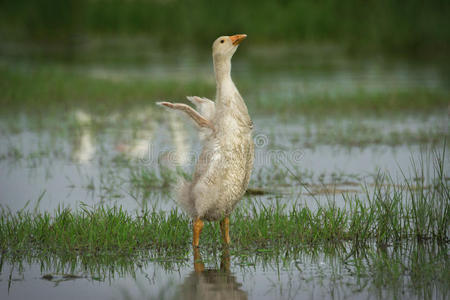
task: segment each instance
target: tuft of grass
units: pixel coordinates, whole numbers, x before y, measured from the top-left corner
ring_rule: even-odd
[[[413,162],[413,180],[404,176],[404,184],[400,186],[387,174],[378,174],[373,188],[367,190],[365,196],[345,197],[346,206],[341,208],[330,202],[313,210],[298,203],[290,207],[278,200],[271,205],[255,201],[238,206],[231,217],[231,231],[232,243],[229,249],[235,266],[244,269],[259,266],[265,267],[275,264],[284,268],[308,269],[312,263],[320,268],[324,260],[330,262],[332,275],[341,280],[347,276],[356,282],[352,283],[357,290],[364,290],[368,287],[385,290],[398,297],[397,290],[415,294],[431,295],[447,292],[450,281],[448,270],[448,255],[450,208],[448,179],[445,175],[445,152],[441,155],[436,153],[431,177],[427,177],[423,161]],[[135,214],[126,211],[119,207],[103,207],[91,208],[82,204],[77,212],[66,208],[60,208],[53,213],[22,210],[14,213],[3,208],[0,214],[0,244],[1,258],[0,271],[4,264],[21,268],[24,263],[39,263],[44,274],[68,274],[73,277],[82,274],[96,280],[104,280],[116,276],[134,275],[137,270],[153,261],[169,271],[191,263],[191,220],[179,210],[163,211],[144,209]],[[201,250],[205,264],[215,263],[219,252],[220,230],[216,222],[206,224],[201,237]]]
[[[135,188],[138,188],[150,191],[156,188],[163,189],[167,189],[171,187],[176,182],[177,178],[177,172],[166,167],[162,166],[158,163],[158,168],[153,168],[142,166],[130,167],[129,183]]]
[[[88,209],[86,206],[82,206],[80,211],[74,213],[69,209],[59,208],[53,216],[47,212],[34,214],[22,211],[15,214],[3,210],[0,220],[1,247],[3,251],[27,251],[27,249],[35,249],[39,251],[66,252],[74,252],[85,255],[89,254],[106,253],[112,251],[118,254],[127,254],[140,249],[152,249],[156,251],[169,251],[176,248],[186,246],[189,239],[189,233],[188,228],[189,220],[176,210],[167,213],[151,211],[146,211],[141,215],[134,217],[119,207],[107,208]]]
[[[337,207],[332,201],[315,209],[311,209],[298,203],[289,206],[278,200],[269,205],[258,201],[244,202],[231,215],[231,231],[232,243],[230,247],[218,248],[221,235],[218,223],[207,223],[202,233],[200,252],[206,265],[217,264],[217,257],[221,251],[232,257],[234,268],[249,270],[269,268],[298,269],[304,278],[314,280],[323,268],[335,280],[344,282],[356,291],[381,291],[391,298],[403,297],[403,292],[413,295],[423,295],[428,298],[447,293],[450,280],[448,269],[448,255],[450,208],[450,192],[446,170],[445,152],[434,155],[433,169],[429,172],[424,161],[412,162],[412,179],[404,175],[401,185],[387,174],[377,174],[373,187],[366,187],[366,195],[343,196],[347,204],[343,207]],[[53,212],[40,212],[36,210],[12,212],[2,207],[0,214],[0,271],[10,268],[11,273],[16,269],[23,270],[23,264],[39,264],[44,279],[56,282],[65,278],[88,278],[101,281],[116,277],[133,276],[141,269],[154,262],[164,269],[172,271],[192,263],[191,250],[191,220],[179,210],[163,211],[144,208],[135,213],[128,212],[119,207],[89,207],[83,204],[76,212],[62,207]],[[155,175],[157,179],[150,180],[148,184],[160,184],[163,175]],[[307,273],[314,268],[313,275]],[[45,195],[43,190],[39,199]]]

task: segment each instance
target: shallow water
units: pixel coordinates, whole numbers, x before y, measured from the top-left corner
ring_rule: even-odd
[[[40,209],[52,211],[59,206],[77,208],[82,202],[90,205],[123,206],[126,210],[133,211],[144,206],[167,210],[176,207],[169,188],[151,188],[137,189],[130,184],[132,170],[158,170],[162,166],[169,168],[182,167],[188,174],[192,171],[200,151],[200,145],[194,127],[190,126],[188,121],[175,114],[169,114],[170,118],[159,124],[154,123],[146,128],[122,129],[118,127],[98,132],[90,125],[79,122],[75,130],[68,128],[74,124],[62,124],[64,131],[54,134],[53,129],[34,131],[25,129],[17,133],[7,133],[0,143],[0,154],[4,154],[0,162],[0,189],[2,193],[1,204],[15,211],[21,209],[29,202],[27,209],[34,209],[38,203]],[[305,120],[282,121],[276,118],[255,117],[255,130],[254,139],[256,147],[254,169],[250,187],[282,192],[275,195],[264,195],[258,199],[270,203],[275,197],[288,204],[299,199],[306,201],[306,205],[314,205],[317,200],[307,196],[312,192],[304,190],[304,184],[310,184],[317,189],[337,184],[336,199],[341,199],[340,193],[363,193],[362,184],[373,182],[373,177],[379,172],[387,172],[398,182],[411,177],[411,160],[420,161],[427,149],[426,145],[400,144],[393,147],[386,144],[359,146],[340,144],[325,144],[320,141],[314,141],[315,131],[328,128],[326,124],[308,124],[311,132],[305,132]],[[415,121],[414,126],[408,127],[409,132],[431,129],[445,134],[447,116],[434,116],[423,121]],[[385,120],[365,120],[375,131],[390,132],[397,126],[400,134],[405,121]],[[77,111],[78,118],[92,119],[88,114]],[[340,127],[346,120],[334,120]],[[354,144],[358,144],[357,136]]]
[[[193,252],[167,265],[154,259],[130,262],[124,267],[84,265],[80,263],[61,263],[58,259],[11,262],[2,263],[0,277],[0,293],[4,299],[25,299],[37,296],[52,299],[66,298],[129,299],[190,299],[217,297],[225,299],[292,299],[315,298],[356,299],[396,297],[408,299],[421,298],[421,293],[426,293],[428,298],[443,299],[448,291],[437,281],[424,289],[411,287],[417,285],[407,276],[400,276],[396,285],[382,285],[374,274],[359,274],[359,269],[345,262],[344,255],[328,255],[319,251],[314,254],[301,254],[297,257],[283,259],[282,255],[266,260],[253,253],[244,255],[232,253],[229,257],[229,268],[225,269],[220,252],[212,258],[208,253],[204,272],[195,272]],[[184,119],[172,114],[161,124],[152,123],[145,128],[110,128],[100,132],[86,120],[94,118],[79,111],[74,113],[78,123],[75,130],[68,129],[68,124],[61,124],[59,129],[30,130],[26,128],[4,134],[0,144],[0,179],[1,205],[15,211],[22,209],[53,211],[60,206],[78,209],[81,203],[91,206],[121,206],[132,213],[146,207],[168,211],[176,207],[169,189],[157,187],[137,188],[131,184],[130,173],[135,169],[154,170],[163,165],[169,167],[182,166],[190,173],[200,150],[195,129]],[[432,165],[423,154],[430,150],[427,144],[399,144],[394,146],[385,144],[359,146],[318,142],[311,146],[301,142],[305,139],[314,139],[315,134],[304,133],[305,120],[282,121],[276,118],[255,117],[255,133],[256,155],[255,166],[250,187],[277,191],[269,194],[251,196],[242,201],[243,206],[258,201],[270,206],[273,202],[290,204],[300,202],[313,209],[320,203],[325,204],[331,200],[339,206],[345,205],[341,194],[362,195],[362,182],[370,183],[379,170],[387,171],[399,183],[415,174],[410,170],[411,160],[424,161],[427,167]],[[430,128],[445,131],[446,116],[436,116],[417,122],[407,130]],[[409,121],[385,120],[365,120],[380,132],[388,131]],[[320,128],[320,124],[308,124],[314,128]],[[328,187],[327,193],[323,192],[324,187]],[[434,264],[431,258],[426,263]]]
[[[364,267],[377,261],[361,261],[358,266],[338,254],[311,253],[307,254],[301,252],[287,260],[283,258],[283,254],[275,258],[271,257],[231,255],[225,249],[206,262],[200,261],[201,257],[196,257],[195,263],[191,253],[192,261],[185,260],[168,267],[163,262],[145,261],[129,266],[106,266],[99,270],[68,263],[57,267],[44,262],[6,264],[2,265],[0,287],[3,299],[27,299],[31,297],[45,297],[49,299],[58,299],[62,297],[66,299],[95,298],[100,299],[246,299],[343,299],[392,298],[419,299],[423,297],[430,299],[444,299],[446,295],[445,282],[437,281],[430,285],[421,286],[423,278],[410,278],[406,276],[393,276],[382,269],[369,276]],[[441,263],[442,258],[429,261],[429,263]],[[381,258],[378,264],[383,264]],[[405,264],[409,258],[405,258]]]

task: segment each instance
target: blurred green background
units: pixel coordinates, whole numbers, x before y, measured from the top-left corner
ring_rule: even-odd
[[[0,19],[1,35],[3,40],[13,39],[38,43],[52,43],[74,48],[86,37],[104,35],[144,36],[164,46],[177,45],[181,42],[196,44],[209,43],[220,34],[228,34],[245,32],[254,40],[262,43],[285,42],[327,42],[336,43],[353,50],[362,50],[373,49],[411,54],[436,53],[445,53],[449,51],[450,37],[450,2],[445,0],[433,0],[429,1],[417,0],[402,1],[392,0],[370,0],[366,1],[354,0],[278,0],[223,1],[129,0],[2,0],[0,4]]]
[[[449,96],[450,0],[419,1],[374,0],[364,1],[350,0],[250,1],[86,0],[4,0],[0,2],[0,104],[4,108],[48,112],[49,107],[83,107],[92,111],[100,107],[107,111],[117,107],[121,109],[163,99],[182,99],[189,94],[213,97],[215,88],[213,79],[210,51],[212,43],[219,35],[245,33],[249,36],[233,59],[233,76],[253,112],[302,113],[300,114],[347,112],[353,110],[376,112],[440,110],[447,107]]]

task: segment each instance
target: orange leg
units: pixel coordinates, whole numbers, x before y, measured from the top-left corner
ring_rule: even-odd
[[[230,244],[229,227],[229,218],[228,216],[221,220],[220,225],[222,236],[224,244],[228,245]]]
[[[204,225],[203,221],[199,218],[198,218],[194,221],[193,226],[193,245],[194,247],[198,247],[199,245],[200,234],[202,230]]]
[[[194,268],[195,272],[203,272],[204,270],[204,264],[203,264],[199,249],[198,247],[194,247]]]
[[[229,247],[224,247],[224,248],[222,251],[221,259],[220,270],[224,271],[225,272],[230,272],[230,260]]]

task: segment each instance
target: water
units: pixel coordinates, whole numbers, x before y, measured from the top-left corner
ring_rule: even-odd
[[[420,277],[413,279],[409,278],[392,280],[389,273],[381,269],[369,275],[365,270],[361,270],[351,262],[343,263],[343,258],[336,255],[317,253],[299,253],[288,262],[280,257],[269,259],[261,257],[251,257],[247,260],[231,256],[223,249],[208,263],[186,261],[167,268],[164,264],[150,261],[139,262],[129,267],[119,266],[98,270],[92,269],[74,268],[69,264],[58,268],[44,263],[23,263],[13,266],[9,264],[3,266],[0,284],[3,299],[26,299],[37,296],[55,299],[63,298],[68,299],[90,298],[105,299],[197,299],[201,298],[228,299],[343,299],[392,298],[418,299],[422,296],[439,299],[446,298],[445,283],[435,282],[429,286],[423,286]]]
[[[130,172],[140,168],[147,170],[159,169],[160,164],[169,168],[183,167],[188,173],[192,171],[200,151],[199,141],[194,128],[176,114],[169,114],[170,118],[166,122],[152,124],[146,128],[129,129],[109,128],[105,131],[97,132],[88,124],[82,124],[73,132],[55,134],[45,130],[37,132],[26,130],[5,136],[0,143],[0,152],[5,156],[0,162],[0,189],[2,193],[2,205],[14,210],[20,210],[31,200],[29,208],[33,208],[38,198],[44,193],[39,205],[46,210],[52,211],[59,206],[77,208],[81,202],[91,205],[103,204],[109,206],[120,205],[131,212],[142,207],[142,201],[148,201],[147,206],[170,210],[176,206],[167,190],[157,189],[150,191],[152,196],[137,202],[137,198],[142,198],[130,184]],[[313,147],[305,146],[304,140],[312,140],[303,129],[304,121],[282,121],[275,118],[255,117],[255,165],[250,187],[283,190],[282,200],[291,203],[301,191],[301,183],[318,184],[338,183],[350,192],[363,192],[359,184],[364,181],[371,182],[371,178],[380,171],[385,171],[400,181],[404,180],[401,171],[408,173],[412,160],[419,161],[426,148],[422,145],[376,145],[361,147],[342,145],[329,145],[316,142]],[[435,116],[428,120],[415,122],[415,127],[423,130],[441,128],[446,118]],[[368,120],[379,131],[392,131],[396,124],[395,120]],[[90,118],[87,114],[77,111],[78,118]],[[123,166],[115,161],[121,159],[128,161]],[[273,197],[265,196],[260,199],[270,202]],[[14,151],[18,152],[20,157],[11,157]],[[309,204],[313,205],[316,200],[310,199]],[[414,131],[412,126],[407,130]],[[139,117],[131,114],[131,118]]]
[[[205,271],[196,273],[192,252],[170,267],[154,261],[131,262],[123,270],[116,266],[99,266],[97,270],[89,264],[60,262],[58,258],[47,262],[36,259],[30,262],[3,263],[0,277],[0,292],[3,299],[27,299],[37,295],[51,299],[77,299],[81,297],[103,299],[192,299],[205,298],[242,299],[297,299],[310,298],[357,299],[395,297],[414,299],[423,291],[412,288],[416,283],[406,279],[405,283],[392,286],[384,286],[367,273],[355,275],[358,269],[343,262],[345,255],[328,255],[319,251],[315,254],[302,254],[298,257],[285,259],[278,256],[267,261],[251,253],[245,260],[240,255],[230,256],[228,269],[223,270],[220,254],[213,261],[207,260]],[[175,115],[165,122],[148,129],[124,130],[110,128],[104,132],[96,132],[87,125],[82,125],[76,137],[26,130],[11,134],[1,141],[1,153],[9,153],[13,147],[19,149],[21,157],[8,156],[0,161],[0,175],[1,205],[15,211],[25,208],[29,210],[38,209],[52,212],[59,206],[71,207],[76,210],[82,202],[92,206],[121,206],[132,213],[146,207],[168,211],[177,207],[169,190],[158,188],[145,192],[130,185],[130,171],[134,168],[154,169],[161,165],[180,165],[191,171],[199,150],[195,128],[179,125],[185,122]],[[279,124],[277,118],[255,117],[256,161],[250,187],[277,190],[276,194],[247,197],[242,203],[247,204],[257,200],[269,205],[277,201],[289,204],[299,200],[312,209],[332,199],[340,206],[345,205],[340,194],[362,195],[362,181],[373,182],[373,176],[380,170],[387,171],[401,182],[403,178],[401,168],[408,174],[412,159],[419,160],[427,149],[426,145],[376,145],[361,147],[316,143],[313,148],[303,145],[302,121]],[[436,285],[424,291],[433,298],[445,298],[446,288]],[[442,126],[443,120],[439,115],[420,124],[414,123],[419,128]],[[302,183],[310,183],[309,189],[305,190],[294,178],[285,175],[287,169],[300,172]],[[395,121],[378,120],[375,126],[381,130],[391,130]],[[336,183],[327,195],[320,191],[331,183]],[[386,123],[390,124],[388,129],[382,126]],[[128,161],[122,166],[120,160]]]
[[[121,206],[132,214],[145,208],[168,211],[176,207],[172,194],[164,183],[164,171],[180,167],[188,173],[192,172],[200,147],[196,130],[186,118],[175,113],[169,113],[151,104],[122,113],[114,110],[106,116],[93,115],[80,109],[66,112],[63,118],[55,117],[39,120],[25,114],[0,118],[0,205],[15,212],[22,209],[54,212],[60,205],[77,210],[82,203],[92,206]],[[391,263],[393,250],[384,250],[375,246],[360,265],[347,259],[352,250],[347,248],[341,253],[332,253],[325,249],[308,249],[286,256],[282,254],[264,256],[264,253],[224,253],[204,254],[205,271],[200,272],[191,249],[182,258],[159,258],[144,256],[143,260],[123,262],[100,262],[64,261],[60,258],[35,258],[25,261],[0,263],[0,294],[2,299],[26,299],[34,297],[53,299],[68,298],[126,299],[135,298],[172,298],[275,299],[331,298],[336,299],[397,298],[446,298],[449,289],[437,279],[424,288],[417,287],[419,279],[406,275],[390,283],[381,279],[386,274],[381,267]],[[333,117],[314,120],[303,116],[252,115],[255,129],[256,158],[250,188],[271,191],[267,194],[247,196],[242,203],[261,202],[270,206],[276,201],[290,205],[299,201],[313,209],[331,199],[338,205],[344,205],[341,194],[364,195],[363,183],[371,184],[378,172],[388,172],[398,184],[414,179],[411,161],[424,161],[426,168],[432,167],[428,154],[432,147],[442,153],[444,137],[448,137],[449,113],[443,111],[427,115],[371,116]],[[285,98],[306,97],[313,95],[352,95],[362,90],[373,93],[420,87],[433,90],[448,90],[448,82],[439,65],[389,61],[380,58],[350,59],[324,51],[312,56],[299,50],[281,49],[269,55],[264,49],[251,49],[236,57],[235,80],[243,83],[249,99],[283,94]],[[142,78],[167,78],[187,82],[193,77],[212,82],[209,55],[188,53],[173,60],[166,59],[174,53],[150,56],[147,63],[139,66],[123,64],[83,64],[71,69],[93,78],[117,81],[130,81]],[[409,264],[412,256],[401,253],[402,263]],[[377,256],[384,251],[389,258],[388,263]],[[425,261],[440,264],[443,258],[433,261],[430,254]],[[448,158],[444,169],[450,171]],[[145,179],[142,172],[153,179]]]

